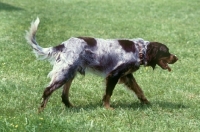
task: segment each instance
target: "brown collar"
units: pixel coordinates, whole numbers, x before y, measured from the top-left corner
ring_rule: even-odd
[[[134,40],[136,48],[137,48],[139,53],[140,65],[142,65],[146,66],[147,64],[146,52],[148,44],[149,44],[149,41],[146,41],[140,38]]]
[[[144,56],[144,54],[143,53],[139,53],[140,65],[145,65]]]

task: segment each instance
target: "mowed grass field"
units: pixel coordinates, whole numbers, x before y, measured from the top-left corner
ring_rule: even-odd
[[[89,131],[94,132],[98,131],[107,132],[192,132],[196,132],[200,131],[200,43],[200,2],[196,0],[126,0],[39,0],[1,0],[0,3],[0,132],[7,132],[13,131],[24,132],[75,132],[81,131],[85,132]],[[37,40],[41,46],[48,47],[57,45],[71,37],[84,36],[89,36],[108,39],[109,38],[143,38],[150,41],[158,41],[167,45],[172,53],[176,54],[179,58],[178,62],[171,66],[172,72],[164,70],[157,66],[154,71],[149,67],[142,67],[134,75],[138,83],[142,88],[146,96],[150,101],[152,105],[141,105],[137,98],[129,91],[125,89],[123,85],[117,85],[111,99],[111,106],[115,108],[114,110],[107,110],[102,107],[101,99],[104,92],[104,78],[89,73],[84,77],[80,75],[74,80],[70,90],[70,100],[76,107],[67,109],[61,101],[61,97],[62,88],[54,92],[43,112],[38,115],[37,110],[40,104],[43,91],[50,81],[46,76],[52,67],[48,62],[36,60],[32,50],[26,42],[25,37],[25,32],[30,26],[30,22],[36,19],[38,16],[41,21],[37,35]]]

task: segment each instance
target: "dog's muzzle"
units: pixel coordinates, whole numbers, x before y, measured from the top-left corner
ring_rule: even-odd
[[[175,63],[178,59],[176,55],[171,54],[170,60],[172,60],[168,63],[171,64]]]

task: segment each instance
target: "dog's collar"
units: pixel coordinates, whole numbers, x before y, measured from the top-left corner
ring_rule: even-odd
[[[139,54],[139,57],[140,65],[142,65],[146,66],[147,64],[147,59],[146,55],[147,47],[149,43],[149,41],[144,41],[143,39],[139,38],[135,39],[134,40],[135,45],[138,50]]]

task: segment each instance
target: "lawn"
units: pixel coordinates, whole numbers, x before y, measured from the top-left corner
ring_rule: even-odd
[[[180,132],[196,132],[200,131],[200,61],[199,57],[200,55],[200,2],[197,0],[128,0],[55,0],[1,0],[0,3],[0,132],[7,132],[13,131],[24,132],[64,132],[89,131],[94,132],[98,131],[113,132]],[[76,106],[73,108],[65,108],[61,101],[61,89],[55,91],[51,97],[47,106],[42,113],[38,114],[37,110],[40,104],[43,91],[50,80],[46,77],[52,66],[48,63],[44,61],[40,61],[36,59],[25,39],[25,30],[28,30],[30,23],[30,22],[39,17],[41,21],[37,35],[37,40],[41,46],[48,47],[57,45],[73,36],[89,36],[101,38],[143,38],[150,41],[158,41],[167,45],[172,53],[176,54],[179,58],[178,62],[171,66],[173,72],[163,71],[158,65],[154,71],[149,67],[141,67],[134,75],[138,83],[142,88],[151,105],[141,105],[137,98],[129,91],[125,89],[123,85],[117,85],[111,99],[111,104],[114,110],[107,110],[102,107],[101,99],[104,92],[104,78],[89,73],[84,77],[79,74],[73,82],[70,93],[70,100]]]

